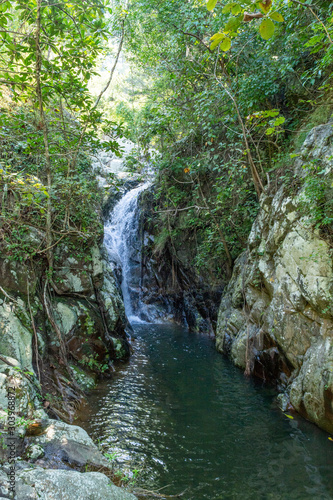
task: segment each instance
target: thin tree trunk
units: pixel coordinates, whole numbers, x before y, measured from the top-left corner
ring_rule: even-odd
[[[46,171],[48,196],[47,201],[46,224],[46,242],[48,250],[47,253],[47,257],[50,270],[53,268],[52,234],[51,228],[52,226],[52,203],[51,199],[52,177],[52,167],[49,149],[48,130],[42,94],[41,77],[42,53],[40,44],[41,26],[41,8],[42,0],[37,0],[37,8],[36,31],[35,37],[36,51],[36,64],[35,68],[36,82],[36,94],[38,102],[39,115],[40,121],[39,126],[42,131],[45,151],[45,163]]]
[[[257,194],[259,200],[261,194],[264,190],[264,187],[262,183],[253,159],[249,145],[247,135],[248,133],[245,127],[244,122],[241,116],[237,102],[231,91],[223,86],[223,89],[231,99],[234,105],[238,119],[241,128],[247,156],[250,167],[252,178]],[[226,76],[229,81],[229,76],[224,66],[223,62],[219,57],[219,63],[222,71]],[[215,74],[215,77],[220,85],[222,86]]]

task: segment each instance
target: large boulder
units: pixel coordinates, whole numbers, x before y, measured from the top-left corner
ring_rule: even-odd
[[[71,470],[52,469],[48,470],[38,467],[34,468],[27,468],[17,472],[16,479],[16,498],[23,500],[33,500],[37,499],[44,500],[73,500],[74,498],[80,500],[136,500],[135,496],[125,490],[115,486],[104,474],[97,472],[92,472],[82,473]],[[8,498],[9,490],[8,478],[5,474],[0,472],[0,477],[1,493]]]
[[[43,464],[53,465],[61,463],[70,464],[74,466],[80,466],[88,464],[103,467],[108,467],[108,462],[91,439],[84,429],[78,426],[67,424],[63,422],[50,419],[46,421],[44,425],[41,425],[41,434],[29,436],[25,437],[25,445],[28,451],[37,446],[42,452],[42,458]]]

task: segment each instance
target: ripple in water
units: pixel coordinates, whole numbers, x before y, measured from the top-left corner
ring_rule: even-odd
[[[164,491],[171,495],[187,490],[182,499],[191,500],[273,499],[278,500],[333,499],[333,443],[329,441],[327,434],[300,418],[288,419],[274,406],[274,392],[245,378],[242,373],[216,352],[211,340],[205,337],[189,333],[178,327],[161,325],[136,325],[135,354],[129,363],[120,369],[113,381],[100,386],[90,398],[90,410],[81,425],[112,454],[116,452],[118,465],[126,470],[141,469],[140,485],[153,490],[169,485]]]

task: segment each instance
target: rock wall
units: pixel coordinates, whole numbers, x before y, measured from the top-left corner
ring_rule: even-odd
[[[0,465],[0,497],[10,498],[10,482],[9,443],[15,442],[16,457],[20,457],[16,464],[16,494],[19,499],[56,498],[73,498],[80,491],[80,498],[103,498],[111,500],[134,499],[133,495],[111,484],[110,466],[83,429],[54,419],[71,420],[78,404],[88,390],[94,387],[99,376],[111,375],[114,361],[128,359],[130,349],[125,332],[126,321],[123,301],[103,248],[96,243],[87,248],[80,248],[75,241],[57,247],[54,258],[53,287],[48,287],[44,295],[46,276],[42,261],[33,262],[13,260],[8,248],[3,244],[1,249],[0,268]],[[15,419],[9,423],[16,428],[12,435],[8,427],[9,394],[15,394]],[[61,355],[60,342],[57,330],[61,337],[61,342],[65,347],[68,366],[65,365]],[[37,247],[43,240],[43,234],[36,234],[32,231],[31,235],[35,238]],[[57,329],[51,323],[45,307],[45,298]],[[95,473],[95,469],[107,474]]]
[[[282,394],[279,399],[284,410],[290,404],[304,416],[329,432],[333,432],[333,281],[332,248],[304,214],[304,203],[312,203],[306,196],[302,180],[307,172],[307,164],[312,161],[319,162],[328,184],[332,182],[333,159],[333,124],[329,123],[313,129],[308,136],[295,163],[295,175],[300,187],[294,194],[289,195],[286,187],[281,187],[275,195],[263,194],[260,201],[261,209],[250,234],[247,249],[236,262],[232,278],[224,294],[220,305],[216,336],[216,345],[218,350],[228,355],[237,366],[263,379],[275,382]]]
[[[139,204],[139,236],[134,251],[141,254],[141,262],[138,267],[132,288],[136,288],[141,302],[145,304],[149,317],[155,319],[167,319],[183,325],[193,331],[208,333],[213,335],[216,324],[218,308],[224,285],[223,280],[213,282],[208,276],[202,277],[195,272],[193,265],[196,245],[191,232],[184,230],[180,236],[174,241],[167,240],[162,249],[156,242],[160,229],[154,225],[154,207],[156,203],[154,197],[154,186],[151,188],[142,193]]]
[[[67,245],[59,246],[56,251],[54,280],[57,294],[51,288],[47,291],[49,308],[60,333],[67,352],[69,363],[74,366],[78,384],[87,389],[83,379],[95,378],[98,373],[111,373],[113,360],[126,359],[129,355],[129,347],[124,329],[126,321],[122,299],[106,257],[96,243],[81,256]],[[35,280],[31,278],[28,265],[12,261],[3,251],[0,272],[4,279],[0,279],[0,353],[3,363],[10,358],[9,366],[14,363],[18,370],[40,373],[42,386],[50,387],[46,379],[50,377],[54,382],[61,373],[61,367],[59,339],[45,312],[42,273],[34,273]],[[82,371],[86,372],[86,377],[79,376]]]

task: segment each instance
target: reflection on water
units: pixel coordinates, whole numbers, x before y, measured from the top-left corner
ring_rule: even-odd
[[[135,347],[136,352],[129,364],[120,369],[113,381],[100,386],[90,398],[90,408],[80,424],[111,453],[117,452],[117,461],[124,469],[142,469],[140,484],[153,490],[169,485],[164,491],[172,495],[186,489],[185,500],[250,499],[298,500],[333,499],[333,444],[326,433],[300,418],[288,419],[274,406],[274,393],[251,380],[246,379],[241,372],[215,351],[212,341],[205,337],[187,332],[178,327],[161,325],[137,325]]]

